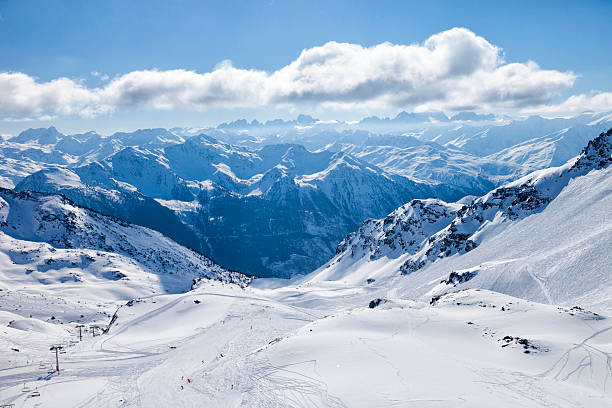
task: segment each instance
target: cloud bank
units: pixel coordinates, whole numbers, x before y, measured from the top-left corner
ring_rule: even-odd
[[[610,94],[574,96],[554,108],[549,104],[565,90],[573,86],[576,77],[575,73],[541,69],[535,62],[506,62],[501,49],[465,28],[455,28],[433,35],[421,44],[403,45],[384,43],[367,48],[357,44],[331,42],[302,51],[298,58],[274,72],[233,67],[230,62],[223,62],[210,72],[201,73],[179,69],[134,71],[111,79],[102,86],[90,88],[81,80],[62,78],[41,82],[24,73],[12,72],[0,73],[0,116],[78,115],[88,117],[112,112],[118,109],[135,108],[194,111],[223,108],[302,107],[342,109],[360,108],[457,111],[466,109],[519,111],[540,108],[547,110],[612,108]]]

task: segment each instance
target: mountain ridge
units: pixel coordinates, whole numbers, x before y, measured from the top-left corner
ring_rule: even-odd
[[[385,219],[369,220],[355,232],[348,235],[337,247],[336,256],[321,268],[302,278],[299,282],[339,281],[366,284],[367,279],[395,282],[396,292],[402,290],[417,296],[431,296],[459,285],[463,287],[482,287],[517,295],[523,290],[533,294],[534,300],[541,301],[542,294],[558,290],[563,283],[552,280],[548,274],[564,261],[555,258],[563,246],[548,246],[543,242],[539,247],[536,243],[522,255],[515,254],[517,260],[503,259],[503,251],[488,242],[499,242],[501,235],[517,239],[508,232],[521,227],[539,231],[527,239],[536,240],[538,235],[557,230],[559,225],[572,224],[566,228],[578,235],[578,242],[552,245],[583,245],[583,235],[595,241],[588,246],[590,252],[607,246],[605,234],[598,229],[605,226],[605,220],[589,219],[585,213],[575,214],[581,202],[579,197],[568,192],[580,188],[593,197],[588,204],[597,208],[597,217],[604,216],[606,204],[612,198],[607,188],[612,159],[612,128],[589,141],[580,154],[560,167],[539,170],[513,182],[503,185],[482,196],[465,203],[446,203],[440,200],[414,200],[392,212]],[[547,252],[543,255],[534,256],[534,262],[546,258],[549,263],[548,269],[526,272],[525,266],[514,272],[509,271],[505,265],[512,265],[529,255],[530,251]],[[598,286],[604,303],[612,305],[612,300],[598,283],[608,278],[600,277],[597,267],[605,257],[600,254],[594,255],[598,261],[587,268],[593,282],[589,284]],[[567,209],[585,224],[580,228],[572,218],[564,218],[564,213],[551,213],[547,208],[554,204]],[[572,257],[570,271],[587,261],[578,254]],[[535,289],[529,289],[525,280],[530,276],[543,276],[536,281]],[[547,226],[530,226],[536,218]],[[577,287],[571,290],[577,296],[585,296]],[[555,240],[565,242],[570,238],[561,236]],[[453,266],[471,263],[472,267]],[[556,220],[556,225],[549,225],[551,219]],[[435,275],[441,276],[436,286]],[[453,268],[444,274],[444,268]],[[499,283],[508,280],[505,287]]]

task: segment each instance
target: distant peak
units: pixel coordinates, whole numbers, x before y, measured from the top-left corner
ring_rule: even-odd
[[[188,143],[200,143],[204,142],[208,143],[215,144],[219,143],[219,141],[213,137],[209,135],[202,133],[200,134],[187,140]]]
[[[297,122],[300,124],[313,124],[317,122],[317,119],[316,119],[309,115],[301,114],[297,116]]]

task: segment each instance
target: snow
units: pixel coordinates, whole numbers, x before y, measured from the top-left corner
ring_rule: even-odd
[[[612,407],[612,281],[610,251],[612,247],[612,146],[604,136],[590,143],[580,156],[559,167],[534,172],[482,195],[451,204],[438,199],[413,199],[379,220],[371,218],[339,244],[335,258],[310,274],[289,279],[251,279],[224,268],[152,230],[80,207],[61,196],[0,189],[0,403],[24,407],[154,407],[158,406],[255,407],[364,407],[381,406],[422,407]],[[360,182],[379,173],[379,168],[342,155],[309,180],[319,190],[338,188],[347,202],[370,191]],[[195,200],[159,199],[155,202],[185,213],[201,210]],[[173,149],[182,149],[181,140],[153,130],[136,134],[152,143],[173,143]],[[368,170],[349,179],[353,190],[344,190],[340,176],[331,184],[319,184],[353,167]],[[274,169],[286,184],[291,178],[287,160]],[[54,372],[55,357],[51,345],[61,345],[60,372]],[[77,182],[65,170],[55,173],[63,185]],[[147,150],[144,155],[158,163],[162,150]],[[274,146],[268,154],[288,154],[287,148]],[[31,131],[37,143],[54,139]],[[279,192],[269,185],[262,194]],[[299,255],[292,254],[291,262],[300,263]],[[408,260],[419,267],[406,270]]]
[[[355,233],[348,236],[337,248],[337,255],[325,265],[301,280],[304,285],[333,281],[364,285],[369,279],[394,281],[391,294],[399,293],[421,299],[459,288],[485,288],[540,302],[572,306],[576,304],[605,313],[612,311],[612,300],[609,250],[612,246],[612,226],[609,221],[611,202],[611,159],[610,135],[592,141],[581,155],[558,167],[539,170],[461,205],[432,200],[414,200],[380,220],[369,220]],[[452,275],[468,271],[475,276],[455,284],[440,284]]]
[[[468,290],[444,296],[434,304],[395,298],[372,310],[363,301],[369,295],[362,289],[337,293],[329,288],[307,289],[289,285],[279,289],[243,288],[211,281],[186,294],[153,296],[120,308],[108,334],[86,338],[60,357],[61,375],[40,374],[38,359],[51,363],[52,353],[34,348],[27,357],[35,363],[4,367],[0,400],[25,407],[40,401],[46,406],[204,406],[219,407],[258,406],[457,406],[486,407],[491,405],[537,407],[549,405],[565,407],[607,407],[612,403],[609,381],[612,330],[606,318],[588,312],[535,303],[489,291]],[[29,397],[21,392],[23,382],[30,388],[38,388],[42,397]],[[327,300],[316,300],[325,292]]]
[[[569,306],[578,305],[607,313],[612,312],[612,276],[610,272],[610,249],[612,245],[612,224],[609,219],[612,206],[612,168],[608,167],[588,174],[572,181],[541,213],[534,214],[506,228],[497,235],[493,234],[474,250],[463,255],[441,260],[405,279],[405,285],[416,287],[436,277],[448,275],[449,271],[476,268],[479,272],[477,277],[461,286],[470,287],[482,287],[542,302]]]

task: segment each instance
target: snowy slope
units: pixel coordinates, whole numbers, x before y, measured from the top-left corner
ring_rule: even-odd
[[[112,178],[107,169],[98,163],[92,164],[72,170],[58,168],[42,170],[27,177],[15,187],[15,191],[32,191],[52,194],[57,193],[62,194],[77,204],[91,209],[103,214],[113,216],[135,224],[144,226],[159,231],[181,244],[199,250],[199,243],[194,233],[180,221],[175,213],[153,199],[139,192],[134,187],[116,180]]]
[[[499,184],[499,180],[510,179],[520,172],[522,168],[511,163],[486,159],[471,155],[458,149],[445,147],[432,142],[419,142],[412,146],[403,147],[401,139],[408,139],[413,137],[397,137],[392,139],[380,137],[369,139],[364,145],[357,145],[349,143],[336,143],[328,149],[339,149],[372,164],[391,172],[420,180],[430,180],[455,188],[466,194],[482,194]]]
[[[67,346],[67,353],[61,356],[62,374],[47,374],[51,353],[28,347],[19,352],[36,363],[5,364],[0,387],[0,401],[22,406],[143,407],[159,406],[260,407],[349,407],[404,406],[535,407],[608,407],[612,402],[609,380],[612,332],[607,318],[587,311],[538,304],[488,291],[469,290],[440,297],[434,304],[393,298],[373,309],[354,303],[355,298],[329,294],[336,299],[332,309],[315,300],[307,308],[293,300],[310,294],[297,288],[282,291],[245,288],[210,282],[187,294],[158,296],[134,301],[120,308],[106,334]],[[21,340],[18,326],[6,328],[1,339],[11,345]],[[74,330],[66,332],[66,342],[76,338]],[[32,390],[38,390],[40,396],[32,397]]]
[[[418,296],[431,296],[460,288],[481,287],[545,303],[572,306],[576,305],[609,314],[612,309],[612,279],[611,268],[612,228],[610,216],[612,205],[612,167],[600,170],[595,170],[572,181],[543,211],[513,223],[496,235],[484,239],[478,247],[469,253],[440,260],[406,278],[400,285],[407,294]],[[455,272],[454,280],[450,275]]]
[[[490,292],[466,292],[445,296],[432,308],[419,304],[391,301],[381,309],[359,309],[339,313],[305,326],[286,338],[262,348],[255,357],[266,364],[265,378],[274,377],[273,384],[291,384],[280,389],[270,386],[272,395],[287,399],[297,406],[303,401],[314,406],[353,407],[388,406],[446,407],[451,406],[490,407],[540,407],[544,406],[605,407],[610,405],[609,366],[611,333],[609,322],[599,316],[531,303]],[[245,381],[238,384],[240,390],[248,389],[249,383]],[[248,393],[241,401],[250,402]]]
[[[60,196],[28,192],[16,192],[2,189],[0,193],[0,227],[3,244],[2,252],[11,266],[11,273],[5,276],[4,284],[13,287],[19,278],[20,283],[39,284],[61,284],[66,282],[87,287],[89,278],[125,282],[127,286],[135,285],[127,281],[141,279],[144,274],[157,283],[157,290],[172,292],[188,290],[195,278],[209,278],[243,284],[249,281],[244,275],[229,271],[217,265],[209,259],[178,244],[156,232],[76,206],[70,201]],[[120,264],[129,265],[128,269],[134,269],[137,273],[133,278]]]
[[[498,188],[466,205],[416,200],[398,209],[383,220],[366,222],[356,233],[350,235],[339,245],[337,256],[327,264],[302,280],[308,282],[335,280],[345,282],[366,284],[367,279],[397,279],[396,290],[404,290],[412,296],[428,296],[460,286],[487,288],[530,299],[558,304],[577,302],[585,306],[607,311],[612,307],[609,249],[612,245],[610,215],[610,180],[612,156],[612,131],[589,142],[581,155],[560,167],[541,170]]]
[[[478,156],[487,156],[515,146],[537,142],[543,138],[557,138],[557,142],[561,145],[572,142],[584,145],[596,134],[609,128],[611,119],[609,113],[604,114],[586,113],[575,117],[565,118],[547,119],[536,115],[525,119],[512,120],[494,125],[481,125],[463,124],[441,132],[428,129],[424,130],[421,137],[424,140],[434,140],[438,143],[447,146],[453,146]],[[560,164],[573,157],[574,153],[563,148],[558,153],[560,160],[556,163],[547,162],[547,166]],[[551,147],[556,150],[556,143]],[[562,157],[568,152],[569,156]],[[566,137],[559,138],[560,134]]]
[[[189,290],[204,278],[239,287],[246,285],[251,279],[245,275],[224,269],[207,258],[175,243],[157,232],[79,207],[62,196],[0,189],[0,347],[3,351],[0,357],[0,367],[36,368],[44,377],[51,366],[37,361],[47,359],[49,345],[61,343],[66,347],[74,347],[77,324],[85,324],[86,336],[92,335],[91,325],[99,326],[98,335],[108,324],[117,308],[132,299],[171,293],[181,293]],[[10,383],[4,376],[0,382],[2,387]]]

